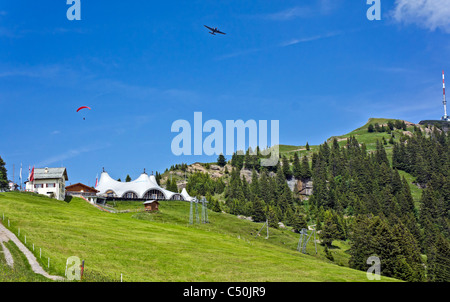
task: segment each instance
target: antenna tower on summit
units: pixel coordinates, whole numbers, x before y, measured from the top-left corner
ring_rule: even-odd
[[[442,118],[443,121],[450,121],[450,117],[447,114],[447,107],[445,91],[445,78],[444,71],[442,71],[443,87],[443,98],[444,112],[444,116]]]

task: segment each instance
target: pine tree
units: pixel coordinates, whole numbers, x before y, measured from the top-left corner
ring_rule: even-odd
[[[399,250],[397,255],[395,255],[396,260],[395,264],[396,266],[393,276],[406,281],[414,282],[425,281],[425,272],[422,260],[418,243],[414,237],[400,220],[392,229],[392,239],[398,243]]]
[[[205,196],[209,204],[208,205],[208,209],[215,212],[221,212],[221,209],[219,201],[215,198],[209,194]]]
[[[227,162],[226,163],[226,159],[223,154],[220,154],[217,160],[217,163],[220,167],[224,167],[225,166]]]
[[[333,240],[334,240],[338,239],[339,235],[338,227],[336,223],[333,218],[333,215],[330,210],[326,210],[324,219],[325,218],[323,227],[320,236],[324,245],[330,248],[332,245]]]
[[[438,220],[439,215],[435,196],[434,191],[432,187],[429,187],[422,192],[421,202],[420,215],[420,221],[423,226],[426,220],[433,224],[437,224],[439,219]]]
[[[392,121],[388,121],[388,123],[387,124],[390,130],[394,130],[394,123]]]
[[[7,170],[5,166],[5,163],[1,157],[0,155],[0,192],[3,191],[8,190],[9,187],[7,175]]]
[[[255,168],[252,172],[251,184],[249,186],[250,200],[254,201],[259,198],[261,197],[260,190],[260,188],[258,176],[256,171]]]
[[[237,199],[238,200],[242,200],[244,199],[244,195],[242,191],[242,185],[240,175],[240,170],[233,168],[230,179],[229,183],[225,190],[225,198],[229,200]]]
[[[285,155],[284,157],[283,155],[282,160],[282,170],[284,175],[286,179],[290,179],[292,176],[292,172],[288,161]]]
[[[308,179],[312,177],[312,173],[310,168],[307,156],[303,156],[302,158],[301,169],[301,179]]]
[[[169,177],[166,183],[166,189],[169,191],[177,193],[178,192],[178,188],[177,183],[175,179],[172,180],[171,177]],[[209,190],[208,193],[210,192]]]
[[[266,220],[265,205],[264,201],[258,198],[257,197],[252,203],[252,210],[251,215],[253,219],[253,221],[257,222],[261,222]]]
[[[428,280],[432,282],[450,282],[450,242],[445,238],[441,234],[437,233],[430,249],[430,253],[428,255]]]
[[[279,218],[276,212],[276,209],[272,206],[268,205],[266,208],[266,216],[268,220],[269,224],[269,226],[274,228],[278,228],[278,226]]]
[[[385,163],[388,166],[390,166],[389,159],[388,161],[387,155],[382,143],[381,144],[379,140],[377,140],[376,146],[375,157],[375,161],[379,164]]]
[[[245,156],[238,151],[234,153],[233,153],[231,161],[231,165],[237,169],[240,170],[243,168],[244,164],[244,158]]]
[[[304,228],[307,228],[307,222],[305,216],[297,211],[292,215],[292,219],[289,223],[289,224],[291,227],[299,232]]]
[[[293,176],[298,180],[302,178],[302,170],[298,154],[295,151],[293,159],[293,166],[292,168],[293,172]]]
[[[248,200],[250,199],[250,192],[248,183],[244,175],[242,175],[241,185],[241,189],[243,194],[243,199]]]
[[[260,193],[259,195],[262,200],[266,203],[269,203],[270,199],[271,201],[272,196],[271,196],[269,179],[267,173],[267,172],[264,168],[261,172],[261,175],[259,181]]]

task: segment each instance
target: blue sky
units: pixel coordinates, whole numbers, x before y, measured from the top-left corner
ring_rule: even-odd
[[[224,124],[226,120],[280,120],[280,144],[304,145],[307,141],[311,144],[320,144],[332,135],[344,134],[362,125],[371,117],[397,118],[415,122],[425,119],[438,119],[443,115],[441,73],[443,69],[450,71],[450,5],[448,0],[381,0],[381,21],[369,21],[365,14],[370,7],[365,0],[265,1],[81,1],[81,21],[69,21],[65,15],[69,7],[65,0],[13,1],[0,0],[0,125],[3,131],[0,140],[0,156],[5,160],[11,180],[13,163],[17,182],[20,163],[24,164],[24,179],[29,165],[39,167],[68,167],[69,183],[82,182],[91,186],[104,166],[113,178],[137,177],[143,170],[162,172],[173,164],[184,162],[214,161],[217,156],[174,156],[171,151],[171,141],[177,134],[171,132],[171,124],[179,118],[193,122],[194,111],[202,112],[204,121],[216,118]],[[204,27],[204,23],[227,32],[227,36],[211,36]],[[76,113],[76,109],[84,104],[93,110]]]

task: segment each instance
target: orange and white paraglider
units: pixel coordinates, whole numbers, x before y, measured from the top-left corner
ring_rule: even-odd
[[[82,106],[78,108],[77,111],[78,112],[84,109],[88,109],[91,110],[91,108],[87,106]],[[85,117],[83,117],[83,120],[85,120]]]

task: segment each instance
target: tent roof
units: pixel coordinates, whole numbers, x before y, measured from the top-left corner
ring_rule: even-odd
[[[164,197],[168,200],[172,198],[176,194],[180,194],[178,193],[172,192],[160,187],[156,180],[155,175],[147,175],[146,173],[142,173],[136,180],[128,182],[122,182],[112,179],[107,172],[102,172],[98,185],[96,188],[99,192],[99,194],[104,194],[109,191],[113,191],[117,196],[122,196],[126,193],[131,192],[135,193],[139,198],[143,198],[146,193],[151,190],[158,190],[163,193]]]

